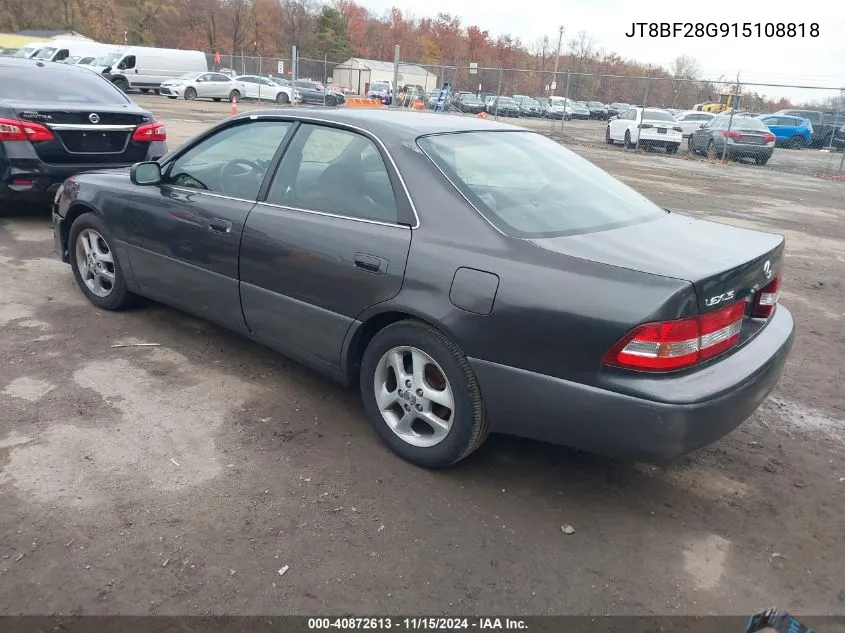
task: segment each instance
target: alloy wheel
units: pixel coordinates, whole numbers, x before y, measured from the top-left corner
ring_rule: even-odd
[[[438,363],[427,353],[415,347],[394,347],[386,352],[378,362],[374,375],[375,401],[384,420],[392,431],[406,443],[419,447],[429,447],[437,445],[446,438],[452,427],[456,407],[453,390],[445,373]]]
[[[113,291],[116,275],[113,255],[102,235],[93,229],[88,228],[81,231],[76,241],[75,250],[77,267],[82,280],[90,291],[95,295],[102,298],[106,297]]]

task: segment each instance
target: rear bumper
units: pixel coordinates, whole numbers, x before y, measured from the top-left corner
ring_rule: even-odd
[[[638,395],[626,394],[581,384],[476,359],[470,361],[478,379],[493,432],[511,434],[565,445],[614,458],[637,461],[665,461],[687,454],[716,441],[735,429],[759,407],[779,380],[793,341],[794,323],[791,312],[779,305],[770,322],[755,338],[735,353],[697,372],[678,376],[642,377]]]
[[[729,158],[755,158],[762,157],[771,158],[775,147],[747,145],[743,146],[733,144],[735,145],[728,145],[727,153]],[[721,150],[717,149],[717,153],[721,153]]]
[[[645,142],[651,144],[679,144],[683,141],[683,136],[681,132],[670,131],[663,134],[648,130],[640,130],[640,142]]]

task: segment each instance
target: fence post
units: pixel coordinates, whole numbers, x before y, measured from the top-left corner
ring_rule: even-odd
[[[394,50],[393,79],[390,106],[392,108],[398,108],[398,86],[399,68],[401,53],[399,45],[395,45]]]
[[[839,128],[842,124],[840,120],[840,114],[842,107],[842,99],[840,98],[837,103],[836,115],[834,119],[833,127],[830,138],[830,142],[828,148],[832,150],[833,148],[833,140],[836,133]],[[845,155],[845,147],[843,147],[843,155]],[[823,116],[824,119],[824,113]]]
[[[258,57],[259,55],[258,66],[258,76],[261,77],[262,73],[262,59],[259,52]],[[261,83],[259,80],[258,87],[258,100],[260,104],[261,102]]]
[[[729,116],[729,120],[727,132],[728,136],[730,133],[732,128],[732,122],[736,111],[736,107],[731,107],[731,111]],[[726,135],[723,145],[722,155],[721,160],[724,161],[727,159],[727,155],[728,137]],[[741,95],[741,86],[739,82],[739,74],[737,77],[736,89],[735,94],[737,95]],[[734,101],[734,106],[737,106],[736,101]]]
[[[646,76],[646,84],[644,97],[643,108],[643,114],[644,116],[644,111],[647,106],[648,102],[648,98],[650,89],[651,78]],[[640,133],[638,132],[636,145],[635,146],[635,151],[638,151],[640,146]],[[642,116],[640,120],[640,126],[642,123]]]
[[[294,105],[296,104],[295,97],[297,91],[296,86],[297,77],[298,69],[298,59],[297,46],[293,44],[292,48],[291,71],[291,86],[293,98]]]
[[[503,77],[503,69],[500,65],[499,73],[497,89],[497,93],[494,111],[494,117],[498,122],[498,112],[499,98],[501,94]]]
[[[561,138],[563,138],[566,115],[568,107],[571,73],[569,69],[567,69],[566,74],[566,79],[564,93],[564,112],[562,116],[560,132]]]
[[[324,54],[324,70],[323,81],[324,87],[328,87],[327,66],[327,54]],[[324,98],[325,100],[325,95]]]

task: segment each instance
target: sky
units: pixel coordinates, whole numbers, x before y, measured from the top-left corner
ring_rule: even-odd
[[[558,0],[528,0],[525,4],[511,0],[362,0],[361,4],[379,14],[395,6],[417,18],[445,12],[461,16],[464,26],[475,24],[494,35],[508,33],[529,44],[546,34],[556,47],[559,26],[565,26],[563,51],[568,40],[583,29],[591,34],[599,46],[623,57],[668,68],[673,59],[682,54],[694,57],[700,66],[702,79],[735,78],[739,71],[741,81],[830,87],[835,90],[802,90],[758,87],[757,92],[775,96],[790,96],[799,100],[839,96],[839,88],[845,89],[845,3],[841,0],[820,0],[806,5],[765,0],[720,1],[707,3],[678,0],[601,0],[597,2],[562,2]],[[792,14],[791,22],[800,24],[799,14],[804,17],[806,37],[791,38],[723,37],[683,38],[625,37],[634,22],[691,22],[738,23],[741,31],[743,23],[784,22],[783,13]],[[810,25],[818,22],[819,37],[809,37]]]

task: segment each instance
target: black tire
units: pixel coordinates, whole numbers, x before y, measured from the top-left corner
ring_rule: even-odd
[[[176,96],[168,95],[168,98],[171,99],[177,99],[177,97]]]
[[[392,324],[377,333],[365,350],[361,365],[360,386],[364,410],[368,418],[381,438],[394,452],[407,461],[426,468],[442,468],[455,464],[479,448],[489,435],[489,430],[480,389],[473,371],[461,349],[442,332],[423,322],[409,319]],[[384,354],[396,347],[414,347],[426,353],[439,365],[452,388],[455,406],[452,412],[452,425],[444,439],[432,446],[426,447],[415,446],[399,437],[387,424],[377,403],[374,385],[378,364]]]
[[[234,102],[236,100],[240,101],[241,99],[241,95],[239,91],[237,90],[232,90],[230,93],[228,98],[230,102]]]
[[[219,102],[223,99],[221,98],[213,98],[213,101],[215,102]]]
[[[132,305],[137,297],[127,289],[121,266],[113,246],[114,242],[110,232],[101,218],[90,212],[81,215],[76,218],[70,228],[68,242],[69,261],[75,281],[90,302],[101,309],[110,310],[118,310],[126,308]],[[111,291],[104,297],[97,296],[86,285],[79,270],[77,248],[77,240],[81,232],[87,229],[94,229],[102,238],[113,259],[113,270],[115,279]]]
[[[688,139],[688,149],[689,153],[697,155],[698,151],[695,149],[695,145],[693,141],[693,137],[691,135]]]
[[[197,95],[196,91],[193,87],[189,87],[185,89],[184,95],[184,99],[187,100],[192,100],[196,99]]]
[[[285,105],[290,103],[290,99],[287,94],[283,92],[279,92],[277,95],[275,100],[277,104]]]
[[[708,142],[706,151],[706,155],[709,157],[711,154],[715,156],[716,153],[714,140],[711,138]]]
[[[142,88],[141,87],[140,92],[144,94],[148,94],[150,91],[150,89],[148,88]]]
[[[765,156],[761,157],[755,157],[755,160],[754,158],[756,164],[761,166],[765,165],[768,161],[770,157],[771,156]]]
[[[667,145],[665,150],[667,154],[673,154],[677,153],[679,147],[679,143],[671,143]]]
[[[606,142],[609,146],[614,144],[614,142],[610,135],[610,131],[609,124],[606,128]]]
[[[113,84],[124,93],[128,92],[129,88],[129,84],[127,80],[123,77],[119,77],[113,80]]]
[[[332,96],[327,96],[325,100],[325,104],[328,106],[338,106],[337,99]]]
[[[797,134],[789,139],[788,146],[791,149],[796,149],[800,150],[803,149],[807,149],[808,145],[807,140]]]
[[[630,130],[626,130],[624,138],[624,146],[629,149],[633,149],[637,146],[635,144],[631,142],[631,139]]]

